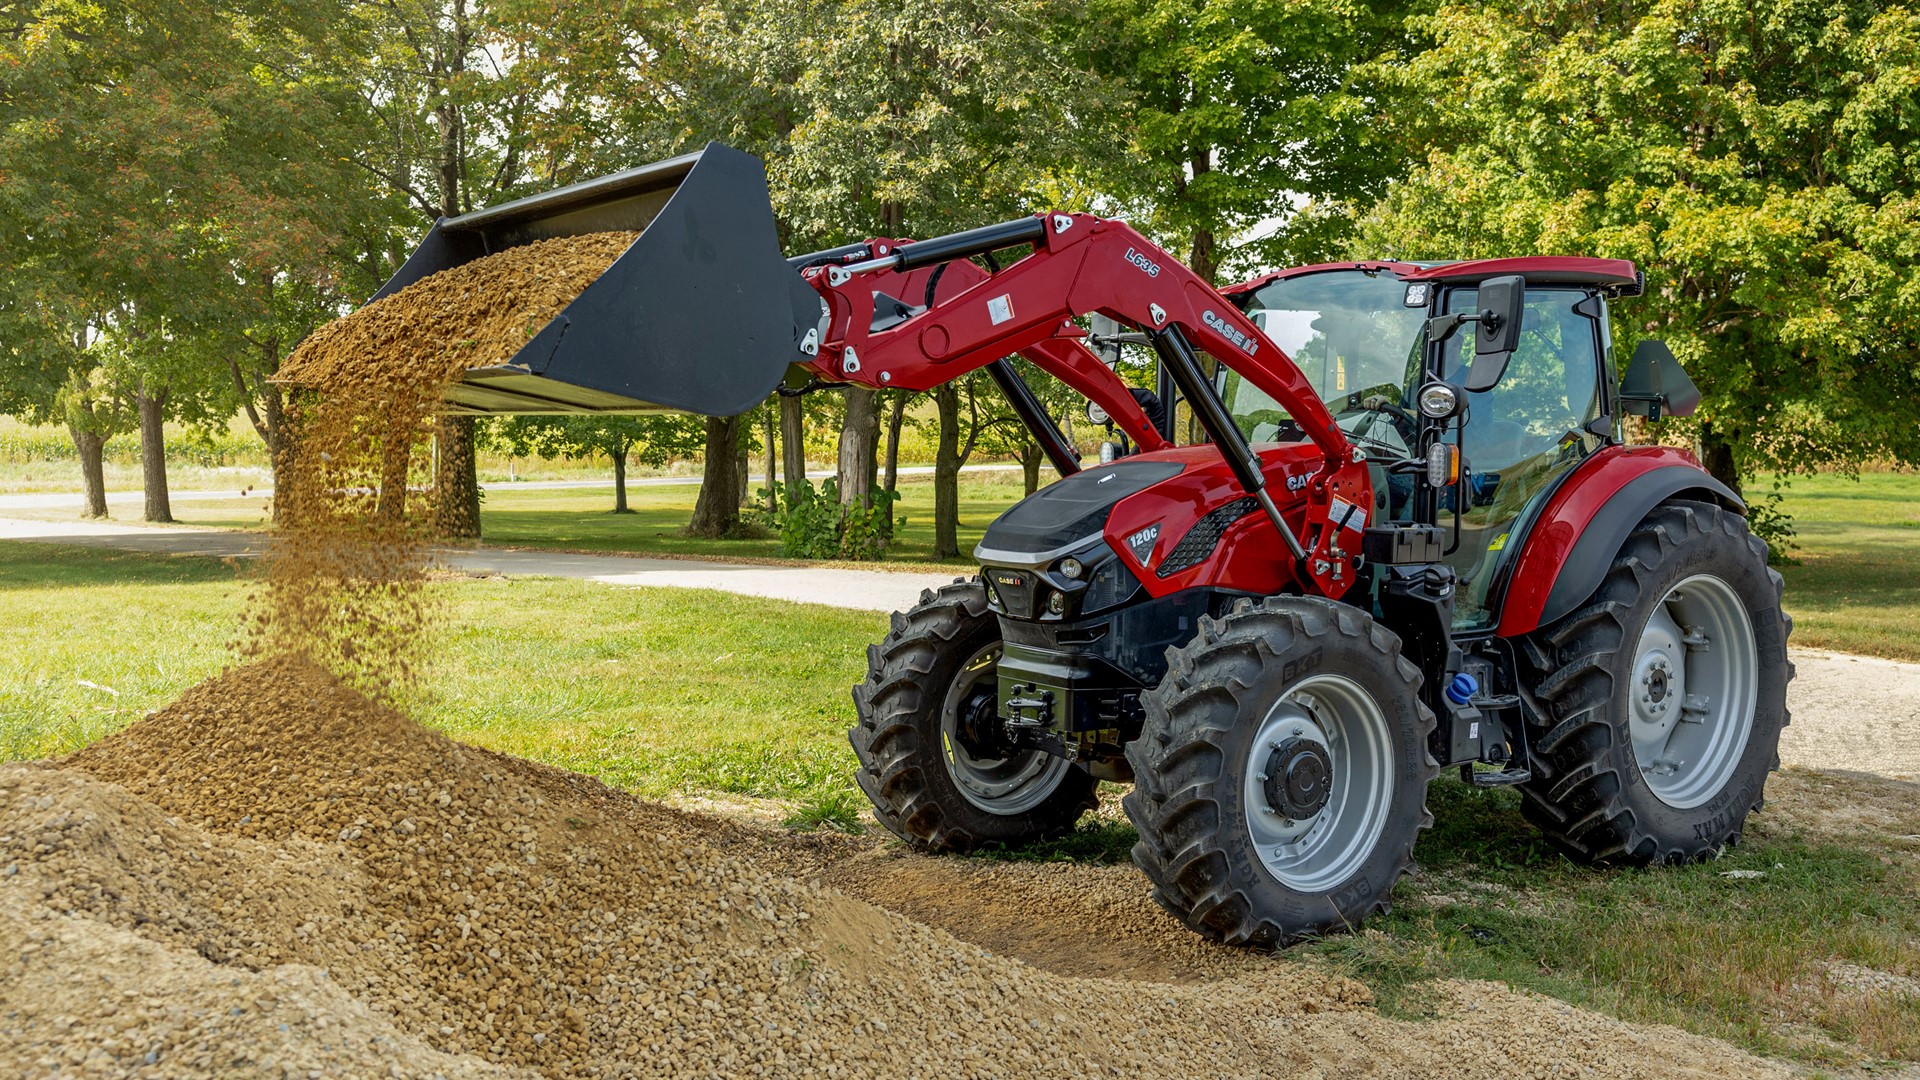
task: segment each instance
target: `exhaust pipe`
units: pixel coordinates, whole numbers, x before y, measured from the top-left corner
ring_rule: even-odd
[[[611,266],[504,365],[469,370],[445,391],[450,413],[682,413],[735,416],[763,400],[785,379],[790,365],[812,359],[802,346],[820,321],[821,300],[783,256],[777,238],[764,167],[757,157],[711,142],[703,150],[439,221],[403,266],[371,299],[380,299],[436,272],[515,246],[551,238],[614,230],[640,231],[639,237]]]

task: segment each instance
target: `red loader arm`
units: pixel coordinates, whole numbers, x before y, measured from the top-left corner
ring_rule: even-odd
[[[1166,449],[1172,445],[1151,422],[1124,382],[1077,338],[1082,332],[1068,320],[1062,320],[1056,334],[1014,351],[1104,409],[1138,448],[1148,451]],[[968,259],[909,269],[887,268],[862,276],[863,286],[848,286],[849,296],[864,296],[864,314],[848,312],[842,318],[828,317],[834,325],[863,325],[867,332],[855,348],[856,364],[876,331],[873,326],[917,314],[954,298],[994,276]],[[850,381],[865,385],[924,390],[945,383],[999,357],[995,355],[956,371],[925,365],[916,378],[902,373],[844,372],[844,334],[837,350],[831,329],[825,336],[829,343],[812,365],[814,372],[829,381]],[[913,242],[877,238],[859,246],[859,253],[838,256],[818,267],[840,267],[883,258]],[[824,296],[831,312],[834,296],[819,268],[809,268],[804,274]],[[899,308],[885,303],[886,297],[900,302]]]
[[[1259,474],[1236,470],[1266,509],[1316,592],[1338,595],[1352,580],[1345,571],[1371,503],[1371,487],[1362,458],[1340,430],[1305,375],[1239,309],[1183,265],[1122,222],[1081,214],[1045,214],[917,243],[870,241],[867,259],[811,266],[801,272],[826,302],[810,367],[824,378],[877,387],[932,388],[1011,354],[1023,354],[1105,407],[1147,449],[1165,445],[1112,373],[1080,344],[1072,318],[1096,311],[1139,328],[1177,360],[1189,342],[1240,374],[1281,405],[1322,452],[1326,463],[1307,487],[1305,519],[1297,531],[1284,526]],[[993,274],[969,262],[972,255],[1030,242],[1034,253]],[[925,283],[939,273],[932,296]]]

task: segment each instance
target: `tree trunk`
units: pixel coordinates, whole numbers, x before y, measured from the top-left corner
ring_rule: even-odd
[[[744,507],[749,502],[750,476],[750,453],[743,447],[739,447],[735,455],[736,499],[736,506]],[[744,435],[745,420],[741,425]]]
[[[1738,496],[1743,495],[1740,475],[1733,453],[1733,443],[1721,432],[1717,430],[1708,422],[1702,422],[1699,431],[1699,457],[1702,467],[1711,475],[1723,483]]]
[[[626,480],[627,450],[623,446],[619,451],[609,455],[612,459],[614,470],[615,490],[615,506],[612,512],[616,514],[632,513],[628,505]]]
[[[875,391],[850,385],[843,392],[846,404],[846,415],[839,446],[838,467],[839,501],[842,506],[871,506],[871,491],[875,484],[877,462],[875,453],[878,434],[878,417]]]
[[[74,443],[82,471],[86,505],[83,511],[83,518],[104,518],[108,516],[104,485],[103,457],[105,436],[69,423],[69,432]]]
[[[939,426],[934,475],[934,558],[958,558],[957,529],[958,505],[957,485],[961,458],[959,450],[959,392],[956,385],[950,382],[936,388],[933,392],[937,410]]]
[[[140,435],[144,504],[143,519],[150,522],[170,523],[175,520],[171,517],[165,454],[164,431],[164,413],[167,391],[149,392],[144,380],[135,393]]]
[[[895,391],[889,413],[885,454],[884,488],[889,491],[897,491],[899,446],[907,400],[910,395],[908,391]]]
[[[412,438],[397,430],[395,425],[389,424],[389,435],[381,449],[382,464],[379,488],[376,496],[375,517],[382,524],[395,524],[405,519]]]
[[[1045,457],[1037,443],[1028,442],[1022,445],[1019,459],[1023,469],[1024,493],[1030,496],[1037,491],[1042,464]]]
[[[738,528],[740,500],[736,455],[741,418],[735,417],[706,417],[706,442],[702,481],[693,517],[687,529],[688,535],[706,538],[721,538],[731,535]]]
[[[765,509],[770,514],[776,513],[778,509],[775,495],[777,454],[776,445],[775,418],[773,410],[767,409],[764,414],[765,460],[764,488],[766,503]]]
[[[806,469],[805,425],[802,399],[797,396],[781,396],[779,400],[781,419],[781,431],[784,484],[797,489],[797,485],[805,479]]]
[[[477,539],[480,535],[480,493],[477,485],[474,418],[470,416],[441,416],[436,421],[435,437],[438,450],[435,465],[435,532],[439,537],[449,539]]]

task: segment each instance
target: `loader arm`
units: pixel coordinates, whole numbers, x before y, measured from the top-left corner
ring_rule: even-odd
[[[1015,352],[1105,410],[1138,448],[1148,451],[1166,449],[1172,445],[1154,425],[1120,377],[1077,338],[1083,334],[1070,320],[1063,320],[1056,333]],[[870,337],[878,325],[905,321],[988,281],[994,275],[968,259],[958,259],[913,269],[885,268],[861,276],[867,295],[866,324]],[[877,239],[790,260],[805,273],[810,269],[848,266],[879,259],[914,242],[893,239]],[[978,363],[920,385],[892,376],[870,380],[843,373],[844,351],[838,365],[814,361],[812,371],[827,381],[850,381],[865,385],[925,390],[957,378],[985,364]],[[809,274],[808,279],[818,287],[824,276]]]
[[[1372,492],[1362,457],[1347,439],[1302,371],[1233,304],[1169,254],[1122,222],[1083,214],[1043,214],[921,242],[878,241],[800,270],[824,301],[809,367],[823,378],[879,388],[931,389],[1011,354],[1026,355],[1047,370],[1060,367],[1071,385],[1127,420],[1129,435],[1151,429],[1114,377],[1080,343],[1073,317],[1098,312],[1140,329],[1180,376],[1182,388],[1249,493],[1257,497],[1314,591],[1338,595],[1352,582],[1345,570],[1358,546]],[[1241,375],[1284,407],[1325,458],[1308,487],[1305,521],[1289,526],[1264,490],[1263,470],[1192,361],[1194,346]],[[970,257],[1029,243],[1033,253],[992,274],[972,263]],[[921,271],[957,277],[928,295]],[[1088,360],[1106,376],[1094,376]]]

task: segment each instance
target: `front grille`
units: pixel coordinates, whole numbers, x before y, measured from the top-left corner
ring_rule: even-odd
[[[992,590],[1000,608],[1009,616],[1022,619],[1032,618],[1034,614],[1034,600],[1038,575],[1034,571],[983,567],[982,576]]]
[[[1219,507],[1202,517],[1181,539],[1156,570],[1157,576],[1163,579],[1199,564],[1210,556],[1229,527],[1258,508],[1258,501],[1252,496],[1246,496]]]
[[[1118,557],[1108,557],[1096,570],[1089,581],[1080,609],[1084,613],[1098,612],[1125,602],[1140,588],[1140,583]]]

